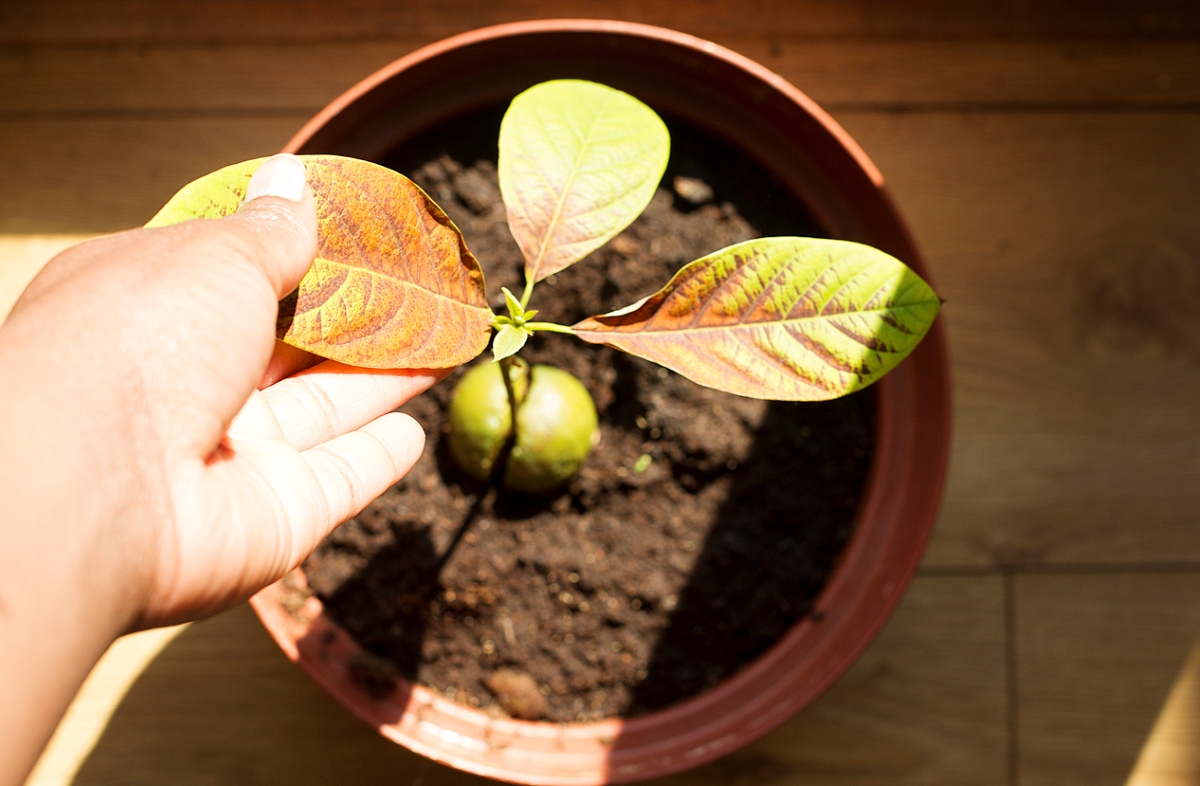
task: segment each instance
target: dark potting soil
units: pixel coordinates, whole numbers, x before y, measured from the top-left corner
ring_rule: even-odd
[[[528,498],[474,483],[454,467],[441,438],[447,401],[461,371],[406,407],[430,435],[424,456],[405,479],[330,536],[304,565],[309,584],[332,616],[369,652],[354,663],[365,690],[386,694],[396,673],[491,714],[557,721],[585,721],[657,710],[705,690],[764,652],[811,609],[849,535],[871,455],[874,398],[870,390],[822,404],[764,402],[711,391],[644,360],[574,339],[541,333],[522,352],[530,363],[552,363],[575,374],[589,387],[600,415],[601,441],[570,485],[548,498]],[[815,234],[812,221],[772,177],[732,148],[671,121],[672,163],[649,208],[630,228],[589,258],[539,284],[531,302],[541,319],[567,324],[630,304],[661,287],[681,265],[729,244],[765,234]],[[501,285],[520,293],[522,258],[508,231],[495,175],[495,143],[502,107],[465,118],[450,141],[435,130],[384,164],[409,173],[451,215],[484,267],[491,301],[502,310]]]

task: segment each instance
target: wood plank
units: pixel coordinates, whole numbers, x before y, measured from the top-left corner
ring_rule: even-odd
[[[956,396],[956,429],[948,491],[926,565],[1200,561],[1195,513],[1200,507],[1200,420],[1194,416],[1200,389],[1200,229],[1194,217],[1200,194],[1200,116],[1189,114],[1043,114],[934,113],[917,116],[841,112],[839,118],[879,164],[932,264],[950,337]]]
[[[5,116],[37,113],[134,111],[295,111],[313,114],[362,78],[433,39],[402,39],[345,43],[281,43],[162,47],[146,46],[21,47],[0,50],[0,85],[4,85],[0,111]]]
[[[1004,783],[1004,702],[1002,594],[998,578],[919,578],[882,634],[849,673],[805,712],[760,741],[720,761],[684,775],[656,780],[651,784],[803,784],[807,786],[873,784],[987,785]],[[424,786],[452,786],[492,783],[433,764],[386,741],[335,704],[282,657],[245,606],[190,627],[165,649],[130,689],[74,782],[78,786],[94,784],[193,784],[226,783],[359,784],[420,782]]]
[[[738,39],[718,37],[718,41],[778,72],[829,109],[986,108],[1018,110],[1064,106],[1093,107],[1193,106],[1200,95],[1200,42],[1180,40],[1147,42],[1121,41],[899,40],[860,39],[825,41],[802,38],[762,37]]]
[[[262,117],[210,118],[133,118],[43,119],[24,121],[0,121],[0,170],[5,173],[6,188],[0,195],[0,234],[96,233],[113,231],[144,224],[183,184],[225,165],[278,151],[309,116],[282,114]]]
[[[1175,574],[1042,576],[1019,577],[1016,586],[1020,785],[1024,786],[1117,786],[1126,782],[1183,665],[1200,624],[1200,573]]]
[[[1099,0],[1084,5],[1070,0],[1054,0],[1033,4],[1019,0],[1000,0],[990,3],[963,3],[956,0],[927,0],[898,4],[883,0],[831,1],[748,0],[735,4],[717,0],[679,0],[669,3],[647,3],[628,0],[451,0],[439,3],[397,3],[390,0],[347,0],[334,4],[304,0],[218,0],[201,4],[166,4],[150,0],[118,0],[101,4],[85,0],[7,0],[0,8],[0,43],[105,41],[110,42],[185,40],[198,41],[359,38],[390,36],[442,37],[476,27],[521,19],[554,18],[613,18],[671,27],[703,36],[720,34],[783,35],[958,36],[1179,36],[1200,34],[1200,8],[1187,0]]]
[[[715,40],[773,69],[830,108],[963,106],[1003,108],[1088,107],[1182,107],[1200,105],[1200,41],[928,41],[860,39],[831,41],[796,37],[738,37],[722,33]],[[286,110],[314,113],[361,78],[432,39],[405,38],[350,42],[224,44],[220,45],[24,47],[0,50],[0,113],[6,116],[61,112]]]

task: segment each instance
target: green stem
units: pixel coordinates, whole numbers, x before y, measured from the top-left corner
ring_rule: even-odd
[[[524,327],[533,331],[544,331],[564,334],[569,335],[575,335],[574,331],[571,327],[549,322],[529,322],[524,324]]]
[[[517,420],[519,408],[528,390],[529,382],[529,371],[528,364],[516,355],[503,358],[500,362],[502,375],[510,406],[511,424],[510,434],[517,434]]]
[[[527,277],[525,287],[520,302],[522,309],[526,309],[530,301],[535,282],[533,279]]]

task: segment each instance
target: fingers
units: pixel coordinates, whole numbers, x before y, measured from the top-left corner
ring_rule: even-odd
[[[327,360],[315,367],[280,382],[262,392],[286,440],[298,450],[305,450],[358,428],[393,410],[430,387],[449,373],[449,369],[419,370],[363,370]]]
[[[312,470],[327,501],[329,518],[326,527],[311,544],[296,544],[307,554],[328,532],[347,519],[355,515],[409,471],[421,455],[424,445],[424,432],[412,418],[401,413],[390,413],[352,432],[344,434],[302,454]]]
[[[258,385],[258,390],[263,390],[299,372],[319,364],[324,361],[321,357],[285,343],[276,339],[275,347],[267,367]]]
[[[305,169],[302,161],[289,153],[270,157],[254,174],[247,187],[246,200],[236,214],[221,219],[222,224],[238,233],[250,249],[249,258],[260,267],[274,288],[277,300],[292,291],[312,264],[317,251],[317,224],[314,198],[305,181]]]

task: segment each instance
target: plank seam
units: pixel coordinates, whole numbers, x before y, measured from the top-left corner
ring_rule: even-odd
[[[950,565],[924,566],[918,569],[917,576],[930,577],[943,577],[1057,575],[1191,573],[1200,572],[1200,560],[1176,560],[1159,562],[1066,563],[1060,564],[1028,564],[1010,563],[991,565]]]
[[[1174,103],[1130,102],[1080,102],[1076,103],[1006,102],[826,102],[821,106],[832,114],[910,114],[915,115],[952,114],[1089,114],[1112,115],[1126,114],[1173,115],[1200,114],[1200,100]],[[321,108],[318,104],[249,109],[240,106],[195,108],[133,108],[29,110],[0,110],[0,121],[14,121],[144,119],[279,118],[299,115],[306,118]]]
[[[1015,578],[1013,572],[1005,572],[1003,582],[1003,600],[1005,667],[1006,723],[1007,747],[1006,745],[1007,781],[1008,786],[1019,786],[1020,779],[1019,718],[1019,690],[1017,664],[1017,648]]]

